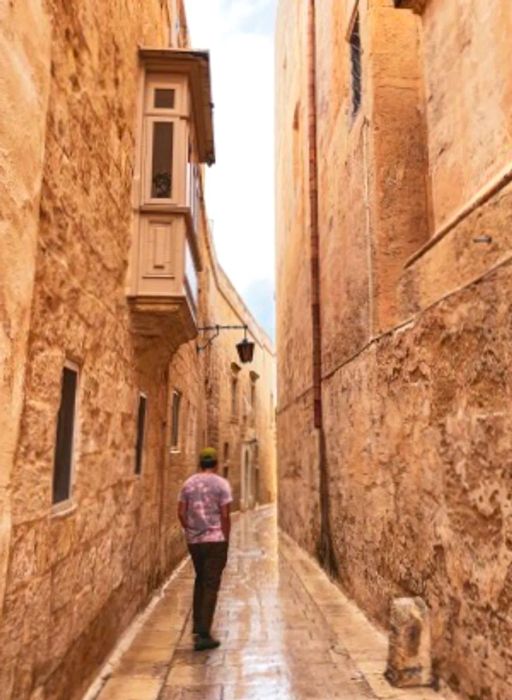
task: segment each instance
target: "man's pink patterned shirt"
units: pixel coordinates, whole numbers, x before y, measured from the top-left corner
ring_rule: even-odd
[[[229,482],[215,473],[201,472],[190,477],[183,486],[179,495],[179,501],[187,504],[187,515],[186,539],[189,544],[195,544],[207,542],[220,542],[225,541],[221,526],[221,507],[232,502],[232,494]]]

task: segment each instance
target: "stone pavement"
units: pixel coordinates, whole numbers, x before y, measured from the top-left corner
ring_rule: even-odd
[[[442,700],[440,695],[429,689],[400,691],[391,687],[384,679],[387,647],[386,637],[369,624],[365,617],[329,580],[314,562],[283,534],[278,538],[274,508],[264,508],[252,513],[242,514],[235,522],[229,561],[225,574],[214,629],[223,644],[217,651],[197,653],[192,650],[190,607],[193,578],[191,566],[187,564],[169,585],[138,631],[134,639],[102,688],[87,695],[98,700],[332,700],[360,700],[367,698],[393,700]]]

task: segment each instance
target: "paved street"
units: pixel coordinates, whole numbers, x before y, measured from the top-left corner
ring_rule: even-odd
[[[222,640],[222,646],[213,652],[199,653],[192,650],[190,605],[193,577],[189,563],[170,584],[161,599],[144,622],[113,673],[96,697],[101,700],[320,700],[378,698],[412,700],[440,700],[441,695],[429,690],[399,691],[389,686],[382,676],[386,655],[386,638],[368,623],[360,611],[348,601],[315,564],[292,542],[284,536],[278,538],[274,510],[267,508],[241,515],[235,524],[229,563],[225,575],[213,632]]]

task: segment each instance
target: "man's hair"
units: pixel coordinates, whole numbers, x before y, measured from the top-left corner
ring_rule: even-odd
[[[217,460],[200,460],[200,464],[201,468],[206,469],[212,469],[216,467],[218,463]]]

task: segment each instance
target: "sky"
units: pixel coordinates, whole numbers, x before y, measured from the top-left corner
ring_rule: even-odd
[[[216,164],[206,171],[206,200],[208,215],[212,222],[217,255],[220,263],[262,327],[274,338],[274,36],[274,23],[277,0],[184,0],[193,49],[210,49],[213,89],[216,154]]]

